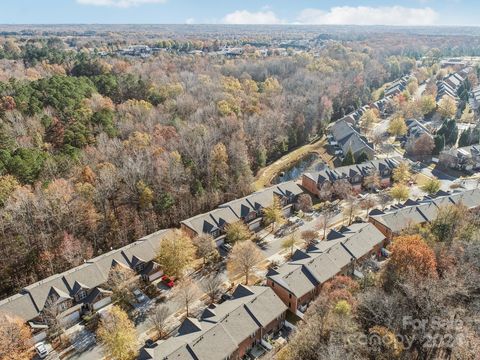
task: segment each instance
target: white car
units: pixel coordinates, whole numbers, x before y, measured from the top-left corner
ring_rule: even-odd
[[[42,359],[46,358],[48,355],[48,351],[46,345],[42,342],[40,342],[35,344],[35,350],[38,356]]]
[[[136,290],[133,290],[133,293],[137,301],[137,302],[142,303],[146,301],[147,299],[145,295],[138,289],[134,289]]]

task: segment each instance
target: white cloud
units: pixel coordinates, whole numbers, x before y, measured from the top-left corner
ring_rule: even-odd
[[[333,7],[328,11],[310,8],[302,10],[297,19],[301,24],[311,24],[344,25],[350,24],[357,25],[403,25],[407,26],[416,25],[431,25],[435,24],[438,18],[438,13],[434,10],[428,7],[422,8],[409,8],[400,6],[382,7],[372,7],[360,6],[356,7],[346,6],[341,6],[337,7]]]
[[[195,19],[193,18],[188,18],[185,20],[185,24],[193,24],[195,23]]]
[[[103,6],[112,7],[127,8],[140,5],[147,4],[160,3],[164,3],[168,0],[75,0],[80,4],[86,5]]]
[[[265,9],[261,11],[255,12],[250,12],[246,10],[238,10],[233,12],[226,15],[222,18],[221,22],[227,24],[281,24],[285,22],[279,19],[273,11]]]

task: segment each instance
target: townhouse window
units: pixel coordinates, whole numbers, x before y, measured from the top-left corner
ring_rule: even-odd
[[[142,271],[144,269],[145,265],[143,262],[139,264],[138,263],[137,268],[136,266],[138,272]]]
[[[291,299],[292,298],[292,294],[290,292],[289,294],[289,298]]]
[[[77,301],[80,301],[84,299],[85,297],[86,299],[87,294],[85,290],[80,290],[77,295]]]
[[[275,284],[273,281],[272,284],[271,282],[272,288],[273,288]]]

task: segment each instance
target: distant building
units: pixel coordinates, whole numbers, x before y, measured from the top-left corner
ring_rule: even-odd
[[[435,198],[429,197],[418,200],[408,200],[403,204],[394,205],[390,208],[382,211],[374,210],[370,213],[369,222],[373,223],[389,240],[410,226],[428,223],[436,219],[440,207],[455,204],[462,204],[469,209],[475,209],[480,207],[480,189],[474,189],[461,192],[456,192],[452,194],[441,192]]]
[[[338,167],[333,169],[327,168],[317,172],[311,172],[303,174],[302,179],[302,186],[311,193],[320,197],[322,197],[322,192],[325,188],[325,185],[329,187],[339,180],[347,180],[352,186],[355,191],[360,192],[362,189],[362,185],[365,177],[375,172],[377,172],[380,178],[382,187],[386,187],[390,186],[393,169],[402,161],[400,157],[391,158],[368,161],[364,163],[347,166]]]
[[[345,155],[350,150],[351,150],[356,160],[362,153],[366,155],[368,159],[373,159],[375,153],[373,143],[368,142],[367,137],[362,136],[356,128],[348,121],[344,119],[341,119],[332,124],[328,129],[328,137],[330,145],[339,150],[339,155]]]
[[[439,156],[439,165],[447,168],[451,168],[462,171],[467,171],[476,170],[480,169],[480,145],[476,144],[478,145],[474,145],[458,148],[452,148],[442,151]]]

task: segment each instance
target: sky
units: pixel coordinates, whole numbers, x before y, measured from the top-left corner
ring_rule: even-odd
[[[400,1],[376,0],[353,1],[348,0],[169,0],[1,0],[0,24],[156,24],[310,24],[407,25],[476,25],[480,26],[480,0],[404,0]]]

